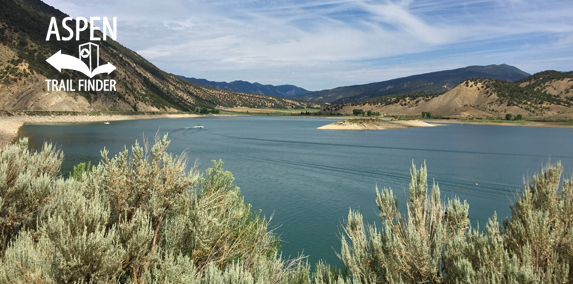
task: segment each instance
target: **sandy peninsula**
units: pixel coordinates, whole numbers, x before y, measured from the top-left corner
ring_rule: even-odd
[[[337,130],[374,130],[397,129],[406,129],[412,127],[432,127],[437,125],[427,123],[423,121],[417,120],[388,120],[388,121],[380,119],[351,119],[347,120],[339,121],[323,126],[319,127],[316,129]]]
[[[170,114],[148,115],[144,114],[142,115],[72,115],[50,116],[0,116],[0,149],[14,140],[17,136],[20,127],[25,124],[50,124],[65,123],[88,122],[99,122],[110,121],[131,120],[148,119],[171,118],[184,118],[199,117],[199,115],[191,114]]]

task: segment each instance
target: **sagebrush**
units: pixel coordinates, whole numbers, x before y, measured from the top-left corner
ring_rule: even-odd
[[[166,136],[151,145],[145,140],[111,157],[105,148],[99,165],[80,164],[65,178],[59,172],[64,155],[48,143],[38,152],[29,151],[27,138],[4,147],[0,155],[0,283],[450,283],[569,283],[573,276],[569,266],[573,258],[573,186],[569,180],[561,181],[562,170],[560,164],[546,168],[527,185],[523,193],[511,207],[511,215],[500,224],[494,215],[483,230],[471,227],[468,204],[456,198],[442,201],[437,182],[428,187],[426,166],[411,169],[410,196],[404,210],[399,210],[398,200],[391,189],[376,190],[375,200],[380,210],[381,223],[367,225],[359,212],[352,210],[342,225],[340,257],[345,265],[339,269],[320,261],[313,270],[302,258],[282,259],[280,252],[280,240],[269,227],[269,221],[244,201],[231,173],[223,170],[221,161],[215,162],[202,176],[193,168],[189,169],[185,153],[175,156],[167,152],[169,142]]]

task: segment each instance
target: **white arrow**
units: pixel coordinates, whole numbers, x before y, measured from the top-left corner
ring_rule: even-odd
[[[76,57],[64,54],[62,54],[61,50],[46,60],[50,64],[60,72],[61,72],[61,69],[68,69],[78,71],[84,74],[90,78],[93,78],[95,75],[103,73],[110,73],[116,69],[116,67],[109,63],[99,66],[91,72],[90,72],[89,68],[83,61]]]
[[[108,62],[107,64],[101,65],[94,69],[92,73],[94,76],[98,74],[105,73],[109,74],[115,70],[117,68]]]

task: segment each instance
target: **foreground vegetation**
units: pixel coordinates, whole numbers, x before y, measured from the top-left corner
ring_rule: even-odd
[[[340,270],[319,262],[314,270],[301,258],[291,260],[281,259],[279,238],[268,228],[269,222],[245,203],[233,181],[232,174],[223,170],[221,162],[217,162],[202,176],[194,169],[188,170],[185,154],[174,156],[166,151],[169,141],[164,137],[151,145],[144,141],[110,158],[106,149],[102,150],[102,161],[96,166],[78,165],[67,179],[59,174],[63,154],[46,143],[40,152],[29,152],[26,138],[7,146],[0,153],[0,283],[566,283],[573,278],[570,263],[573,259],[573,187],[570,181],[561,181],[561,164],[546,168],[534,178],[511,208],[512,214],[500,224],[494,214],[484,230],[472,228],[468,218],[469,204],[458,199],[442,201],[438,184],[428,188],[426,166],[411,168],[410,197],[403,212],[399,211],[398,200],[391,189],[376,190],[375,200],[379,207],[381,224],[365,224],[359,211],[351,210],[342,225],[340,257],[346,266]]]

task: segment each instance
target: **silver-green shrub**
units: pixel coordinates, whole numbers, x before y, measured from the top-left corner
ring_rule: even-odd
[[[361,214],[351,210],[343,229],[341,257],[355,280],[361,283],[570,283],[573,276],[569,266],[573,257],[573,188],[571,181],[565,180],[560,188],[562,170],[561,164],[544,169],[540,175],[534,176],[533,182],[527,185],[525,191],[511,207],[512,214],[500,225],[495,214],[489,221],[484,231],[469,227],[468,204],[455,199],[443,204],[440,200],[439,188],[435,183],[429,195],[427,188],[427,172],[424,164],[419,171],[413,166],[411,171],[410,198],[404,215],[398,211],[398,201],[391,190],[376,191],[376,201],[381,212],[379,216],[383,226],[365,225]]]
[[[3,256],[9,241],[16,236],[22,226],[31,220],[36,212],[50,197],[52,184],[51,184],[58,172],[64,156],[51,145],[53,144],[46,143],[40,152],[30,152],[28,149],[28,139],[24,138],[0,150],[0,257]]]
[[[4,163],[30,169],[16,172],[7,166],[1,167],[5,182],[2,200],[17,194],[4,194],[16,188],[23,196],[37,194],[33,202],[26,200],[18,207],[24,207],[26,214],[35,216],[35,222],[6,241],[8,246],[0,263],[0,283],[278,283],[309,282],[309,269],[299,260],[282,260],[278,252],[279,246],[278,240],[268,228],[268,221],[252,211],[250,205],[244,202],[231,174],[222,169],[223,162],[215,162],[203,178],[192,169],[188,172],[185,154],[178,157],[165,152],[169,142],[165,136],[150,147],[144,140],[143,147],[137,143],[129,150],[125,150],[110,159],[106,150],[102,151],[102,162],[88,170],[78,167],[68,180],[57,176],[62,156],[47,145],[41,153],[28,153],[25,139],[3,150]],[[2,206],[1,217],[16,211],[11,206]],[[59,161],[52,167],[46,167],[37,156],[45,163]]]
[[[77,166],[68,179],[58,175],[63,156],[48,143],[40,152],[29,152],[26,138],[7,146],[0,154],[0,225],[2,241],[0,260],[0,283],[243,283],[247,284],[288,283],[342,284],[347,283],[569,283],[573,276],[570,266],[573,256],[573,187],[570,181],[561,181],[561,164],[547,168],[530,183],[511,208],[512,214],[500,224],[494,214],[484,230],[472,229],[468,217],[469,205],[457,199],[441,201],[438,184],[428,188],[426,166],[411,168],[410,197],[403,211],[399,210],[397,198],[390,189],[376,190],[376,202],[380,211],[381,225],[365,225],[361,214],[352,210],[344,224],[340,256],[345,266],[341,271],[320,261],[313,272],[302,257],[292,260],[282,259],[279,250],[279,241],[269,228],[269,221],[245,203],[231,173],[224,171],[222,161],[215,162],[203,177],[193,169],[188,170],[185,155],[174,156],[166,152],[169,142],[164,136],[151,146],[145,141],[110,158],[106,150],[102,151],[102,161],[94,167]]]
[[[376,188],[376,202],[380,210],[379,218],[383,221],[380,228],[374,225],[365,225],[361,214],[355,211],[350,210],[347,222],[343,225],[344,235],[342,239],[341,257],[354,279],[366,283],[442,283],[445,277],[444,272],[446,265],[445,252],[448,244],[456,237],[464,236],[469,226],[468,211],[470,206],[456,199],[447,202],[447,206],[440,201],[440,193],[438,185],[434,184],[428,197],[427,173],[425,164],[418,171],[413,164],[411,171],[410,198],[405,216],[399,212],[397,198],[391,189],[384,189],[381,193]]]
[[[569,266],[573,257],[572,243],[573,239],[573,188],[570,181],[564,180],[560,188],[562,171],[561,164],[544,169],[541,174],[533,177],[533,181],[527,185],[524,192],[511,207],[512,214],[500,226],[495,215],[489,221],[483,233],[473,229],[468,235],[466,239],[461,238],[456,240],[448,249],[451,265],[448,275],[452,282],[470,283],[570,283],[573,276]]]

